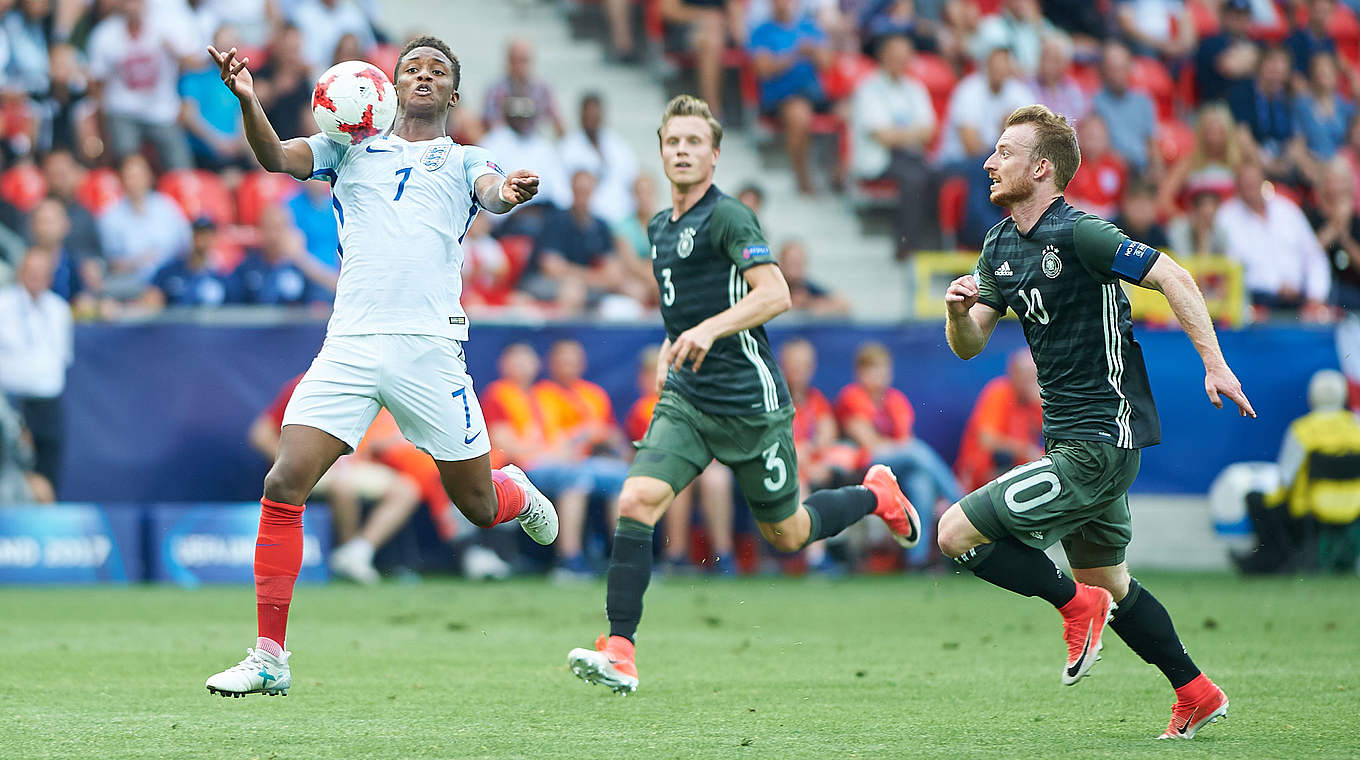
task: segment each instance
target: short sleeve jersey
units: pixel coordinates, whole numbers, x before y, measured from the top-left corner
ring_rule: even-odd
[[[713,185],[695,206],[673,221],[671,208],[654,215],[648,226],[653,269],[659,287],[661,310],[668,339],[674,342],[681,333],[736,304],[750,290],[742,274],[751,267],[775,263],[753,211]],[[665,383],[702,411],[709,414],[734,416],[772,412],[791,404],[788,389],[772,353],[763,325],[715,341],[697,373],[687,364],[682,370],[670,369]]]
[[[467,319],[460,303],[463,254],[461,243],[478,209],[473,183],[484,174],[504,174],[485,149],[457,144],[447,137],[412,143],[392,134],[357,146],[342,146],[319,134],[306,138],[314,156],[313,178],[330,180],[340,242],[337,251],[342,263],[328,335],[389,334],[437,335],[465,341],[468,335]]]
[[[1003,313],[1008,308],[1020,315],[1023,330],[1037,366],[1043,404],[1043,433],[1048,440],[1091,440],[1131,449],[1160,443],[1160,426],[1141,350],[1133,336],[1129,302],[1118,280],[1141,283],[1160,253],[1127,237],[1109,222],[1075,209],[1059,197],[1046,209],[1030,233],[1023,236],[1009,217],[988,231],[975,274],[979,288],[979,301]]]

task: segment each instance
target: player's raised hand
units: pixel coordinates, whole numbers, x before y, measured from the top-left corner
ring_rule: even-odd
[[[520,169],[508,174],[502,184],[500,192],[502,200],[513,205],[525,203],[532,199],[538,192],[539,184],[539,177],[530,170]]]
[[[206,49],[214,61],[219,66],[221,79],[231,92],[243,101],[254,97],[253,84],[253,78],[247,67],[249,61],[248,57],[237,60],[237,49],[234,47],[225,52],[219,52],[212,45]]]
[[[702,323],[681,334],[668,348],[668,353],[660,358],[659,365],[664,366],[672,366],[677,370],[682,368],[686,362],[692,362],[692,369],[697,373],[712,345],[714,338],[704,327]]]
[[[1242,389],[1239,381],[1230,369],[1225,365],[1221,367],[1206,370],[1205,383],[1206,392],[1212,404],[1220,409],[1224,406],[1219,394],[1226,396],[1237,405],[1241,417],[1257,418],[1257,415]]]
[[[969,274],[958,278],[951,282],[946,292],[945,299],[948,311],[952,314],[960,316],[967,315],[972,306],[978,302],[979,292],[977,282],[973,275]]]

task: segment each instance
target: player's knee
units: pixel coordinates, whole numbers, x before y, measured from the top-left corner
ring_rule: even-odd
[[[451,485],[446,479],[444,485],[446,493],[464,516],[477,527],[487,528],[494,525],[498,512],[498,506],[495,491],[489,479],[484,483],[459,482]]]
[[[937,526],[937,546],[943,554],[950,557],[959,557],[974,547],[976,543],[971,526],[964,520],[958,519],[962,516],[959,507],[955,505],[943,514]]]
[[[263,485],[263,496],[268,500],[286,504],[299,505],[304,503],[311,489],[311,484],[305,482],[306,478],[280,460],[275,462],[265,477]]]
[[[627,481],[618,499],[618,515],[650,525],[654,525],[658,521],[673,498],[669,494],[669,489],[662,484],[658,485],[654,484],[645,485]]]
[[[800,540],[791,533],[780,531],[772,531],[766,535],[766,537],[771,546],[780,552],[787,553],[792,553],[801,550],[807,541]]]

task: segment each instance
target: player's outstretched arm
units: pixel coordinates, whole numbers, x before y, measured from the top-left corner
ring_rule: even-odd
[[[714,341],[763,324],[791,307],[791,298],[787,284],[777,264],[769,263],[748,267],[742,274],[750,290],[736,304],[696,325],[678,336],[672,345],[666,346],[659,360],[662,365],[668,364],[680,369],[687,361],[692,362],[693,371],[698,371]]]
[[[980,290],[976,279],[973,275],[965,275],[954,280],[947,289],[945,298],[947,309],[946,335],[951,351],[964,360],[970,359],[980,353],[986,345],[1002,313],[979,301]]]
[[[311,147],[302,139],[281,140],[270,123],[254,91],[253,78],[247,66],[248,58],[236,59],[237,49],[221,52],[209,45],[208,53],[219,67],[222,81],[239,100],[243,116],[243,124],[248,143],[261,166],[269,172],[285,172],[299,179],[307,179],[312,175],[313,159]]]
[[[503,178],[496,174],[486,174],[478,178],[475,182],[478,203],[486,210],[498,214],[505,213],[515,206],[528,202],[537,194],[539,187],[539,177],[530,170],[520,169],[512,172]]]
[[[1236,404],[1242,417],[1257,415],[1223,356],[1201,292],[1190,273],[1166,255],[1160,255],[1141,282],[1141,286],[1162,292],[1185,332],[1189,337],[1202,359],[1205,369],[1205,391],[1214,407],[1223,408],[1220,394],[1226,396]]]

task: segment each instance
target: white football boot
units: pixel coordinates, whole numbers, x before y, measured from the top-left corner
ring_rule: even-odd
[[[514,465],[506,465],[500,469],[524,490],[528,498],[528,503],[524,510],[517,518],[526,534],[536,542],[542,545],[551,544],[557,537],[559,528],[558,517],[554,506],[548,498],[534,486],[522,469]]]
[[[288,661],[292,653],[285,651],[278,659],[261,649],[248,649],[247,657],[235,666],[211,676],[205,683],[208,692],[227,697],[242,697],[248,694],[286,695],[291,685],[291,676]]]

